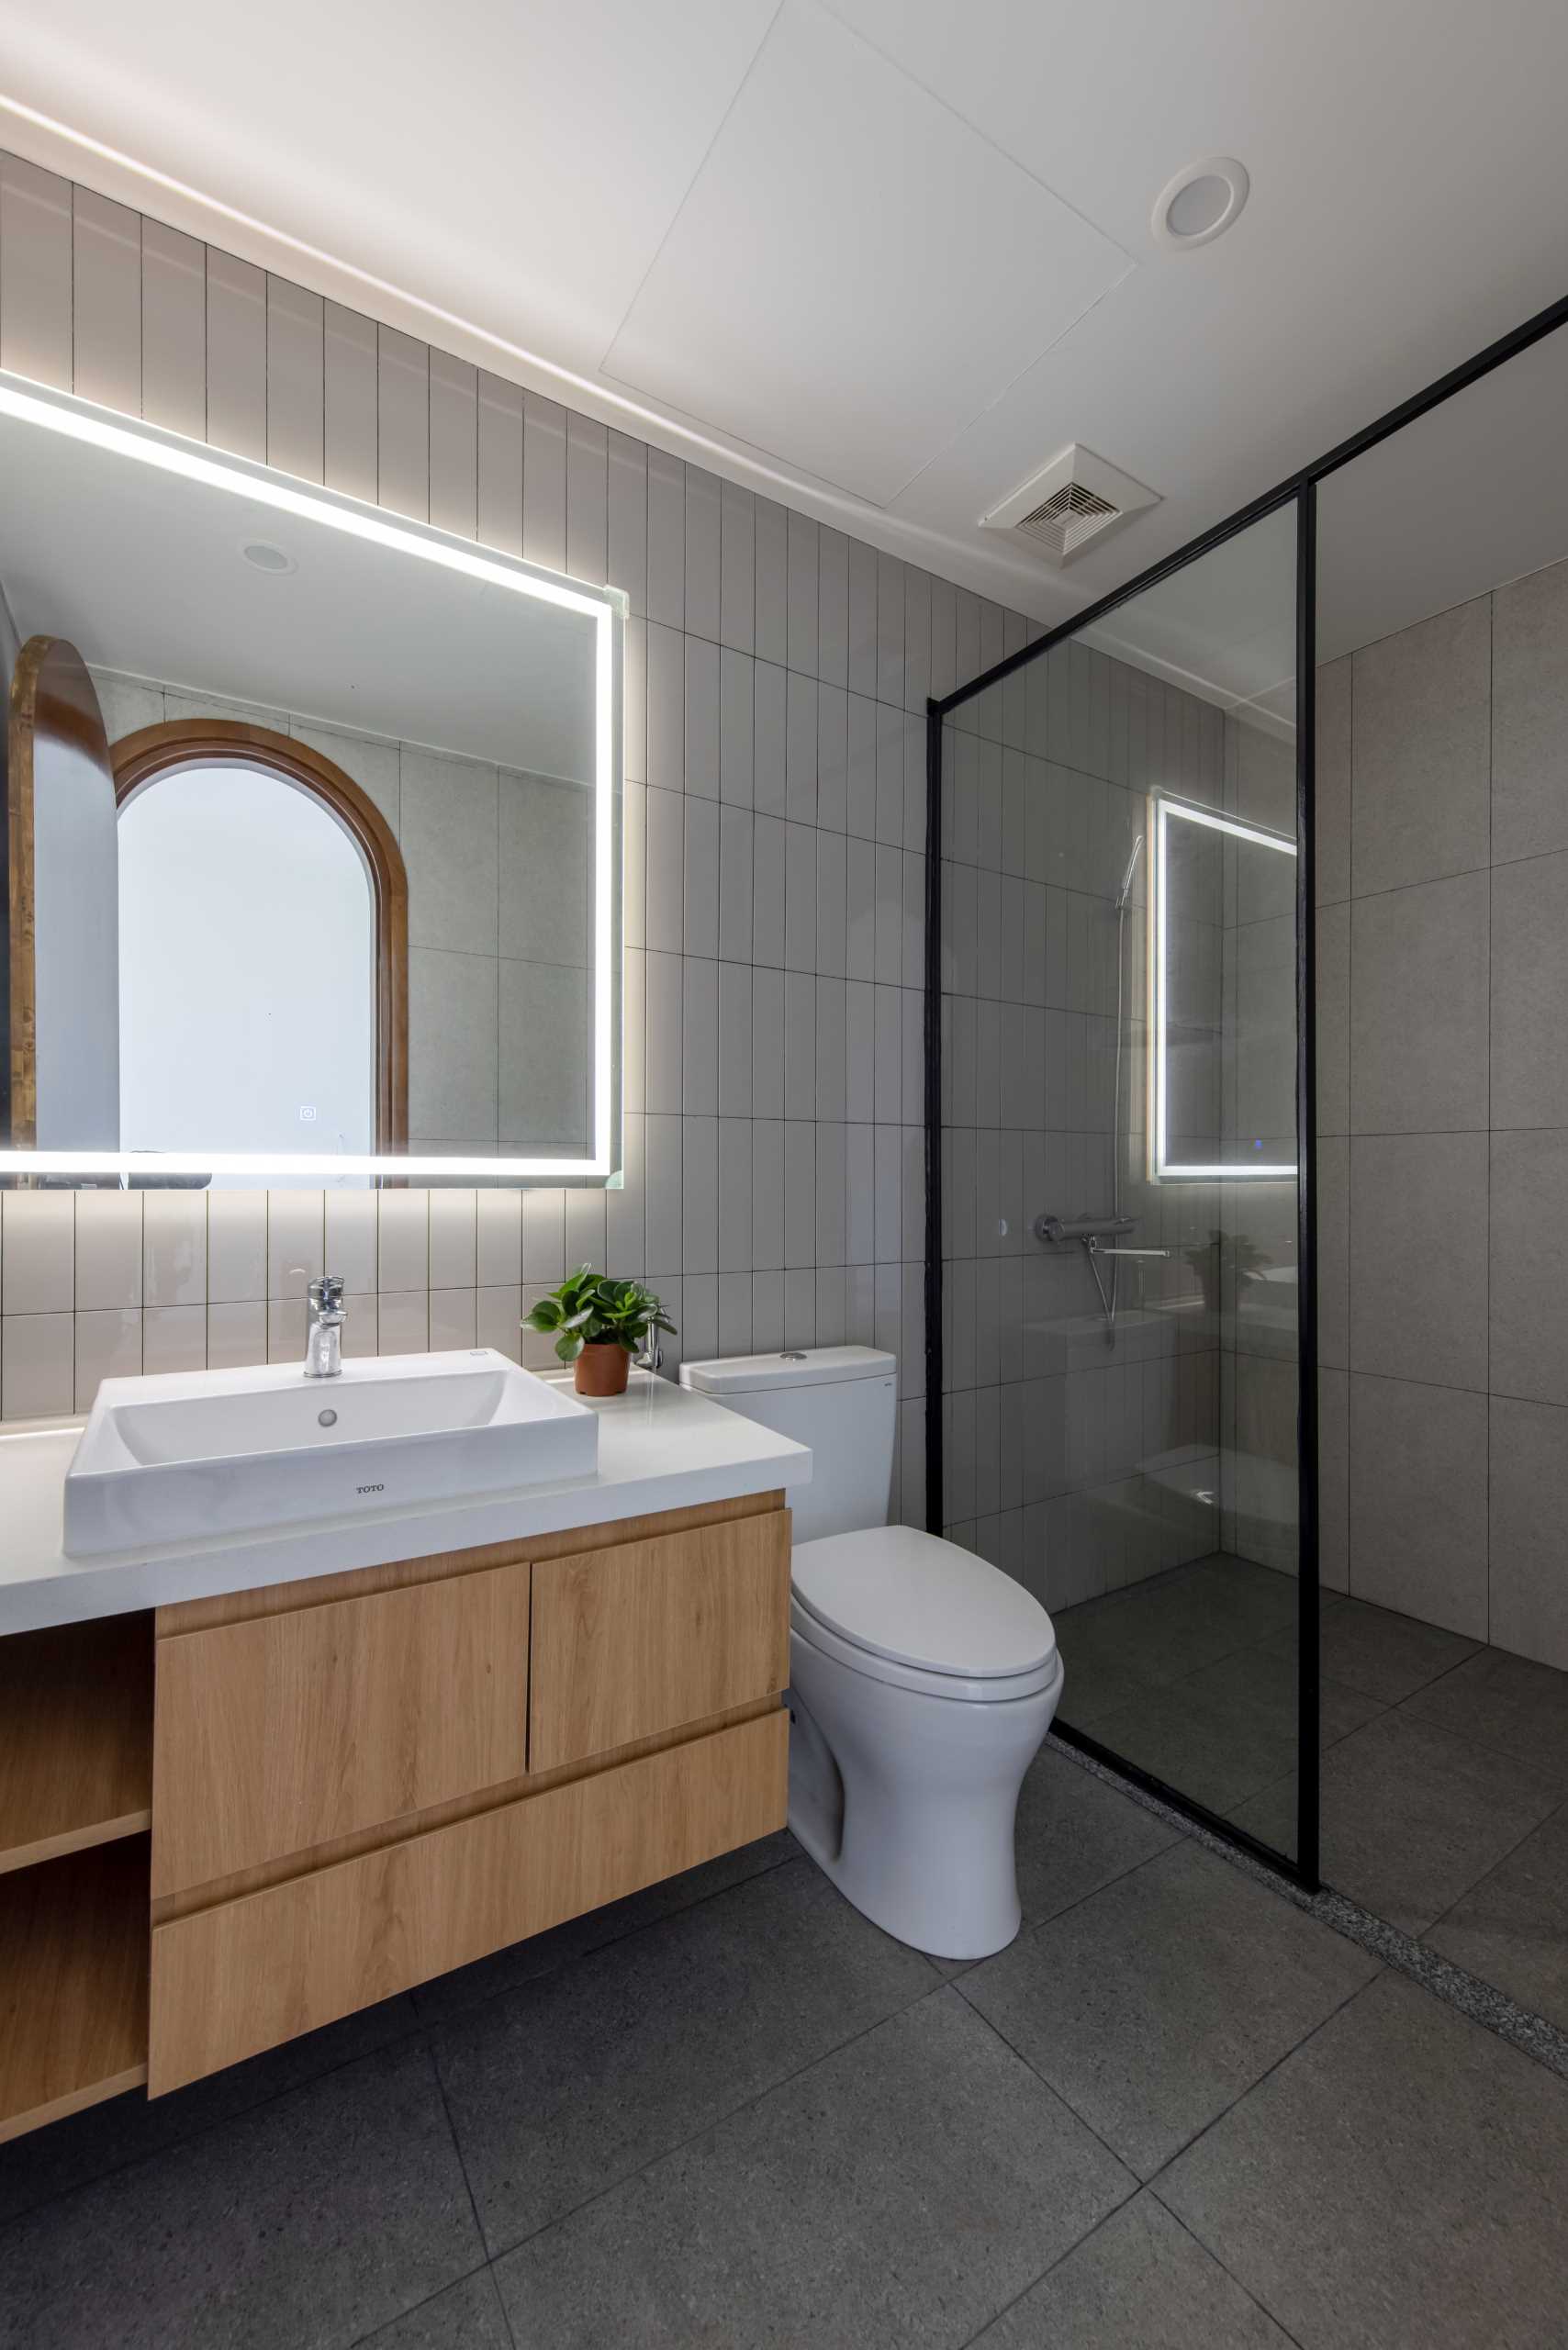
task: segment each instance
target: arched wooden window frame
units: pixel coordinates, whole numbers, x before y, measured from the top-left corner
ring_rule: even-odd
[[[326,807],[360,847],[370,874],[375,911],[375,1152],[381,1156],[406,1149],[408,1141],[409,984],[407,873],[397,840],[373,800],[333,762],[296,739],[248,722],[202,719],[164,722],[135,731],[111,746],[117,807],[163,774],[189,767],[257,768],[280,774]]]

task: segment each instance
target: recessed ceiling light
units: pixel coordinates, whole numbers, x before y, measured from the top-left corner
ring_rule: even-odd
[[[1230,227],[1247,201],[1250,182],[1245,166],[1234,158],[1215,155],[1193,163],[1170,181],[1154,204],[1151,225],[1157,241],[1170,251],[1186,251],[1211,241]]]
[[[239,551],[245,561],[257,569],[270,575],[278,576],[297,571],[297,562],[282,549],[267,542],[254,541],[242,543]]]

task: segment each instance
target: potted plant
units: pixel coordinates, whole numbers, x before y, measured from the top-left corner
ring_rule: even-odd
[[[644,1348],[655,1329],[674,1334],[676,1326],[666,1317],[660,1299],[639,1282],[608,1278],[582,1265],[525,1315],[525,1326],[554,1337],[556,1356],[574,1366],[577,1392],[593,1396],[612,1396],[625,1392],[633,1356]]]

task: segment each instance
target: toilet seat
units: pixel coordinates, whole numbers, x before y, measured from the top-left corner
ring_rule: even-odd
[[[944,1699],[986,1705],[1037,1695],[1061,1678],[1051,1619],[1036,1599],[1000,1570],[959,1547],[914,1528],[884,1527],[829,1537],[800,1546],[792,1553],[791,1625],[794,1632],[820,1652],[872,1679]]]

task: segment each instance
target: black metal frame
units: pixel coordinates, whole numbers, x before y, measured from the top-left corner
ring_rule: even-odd
[[[1297,814],[1298,1410],[1299,1667],[1299,1799],[1295,1856],[1281,1853],[1068,1724],[1057,1724],[1058,1736],[1312,1891],[1319,1885],[1319,1755],[1316,1729],[1319,1676],[1316,1222],[1316,983],[1315,692],[1304,689],[1316,677],[1316,491],[1322,480],[1568,323],[1568,296],[1538,313],[1136,577],[951,692],[927,700],[927,812],[924,1080],[926,1182],[925,1334],[927,1526],[940,1534],[944,1514],[944,1368],[942,1223],[942,812],[944,721],[957,709],[1288,504],[1296,519]]]

